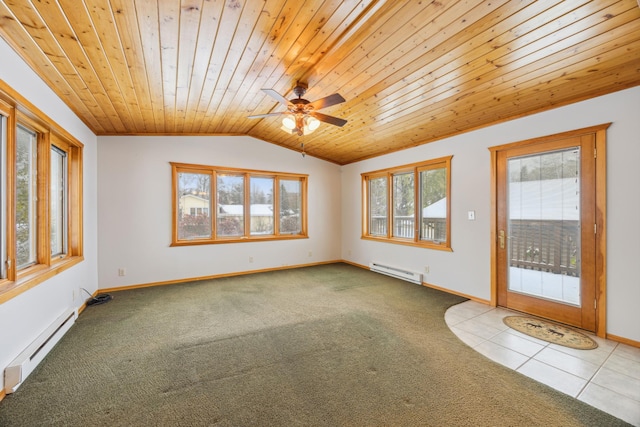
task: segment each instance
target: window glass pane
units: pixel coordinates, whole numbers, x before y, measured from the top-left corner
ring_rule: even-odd
[[[178,240],[202,239],[211,237],[211,220],[210,216],[211,208],[211,175],[207,174],[191,173],[178,173],[178,193],[179,197],[178,210]]]
[[[580,263],[581,246],[580,179],[580,147],[565,150],[511,158],[507,162],[508,171],[507,194],[508,207],[507,212],[508,257],[509,261],[508,287],[511,292],[518,292],[578,306],[581,306]]]
[[[414,201],[415,197],[414,186],[414,173],[412,172],[393,174],[393,237],[414,238]]]
[[[302,185],[300,180],[280,180],[280,206],[279,210],[280,214],[280,234],[294,234],[301,233],[302,229],[301,215],[302,197]]]
[[[368,180],[369,188],[369,234],[376,236],[387,236],[387,230],[388,199],[387,182],[387,176],[383,177]]]
[[[217,178],[217,194],[218,198],[217,219],[217,236],[225,237],[230,236],[244,236],[244,176],[219,174]]]
[[[250,185],[251,191],[250,198],[251,230],[251,235],[271,235],[274,231],[274,210],[273,199],[274,179],[266,177],[250,177]]]
[[[421,216],[420,239],[429,241],[442,242],[447,240],[447,202],[446,197],[447,191],[446,172],[446,168],[439,168],[435,169],[431,169],[420,172],[420,180]]]
[[[50,215],[51,222],[50,227],[51,236],[50,240],[51,250],[51,256],[56,256],[66,253],[67,229],[66,182],[66,171],[67,157],[65,152],[54,147],[51,147],[51,168],[50,172],[51,176],[50,199],[51,204]]]
[[[18,269],[24,268],[36,262],[37,227],[37,181],[36,177],[37,167],[36,155],[37,151],[37,138],[36,134],[21,127],[17,127],[16,166],[16,241],[17,245],[16,262]]]

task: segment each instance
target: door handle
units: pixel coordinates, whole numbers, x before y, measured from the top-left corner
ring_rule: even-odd
[[[504,230],[500,230],[498,240],[499,238],[499,245],[500,249],[504,249],[505,247],[505,234]]]

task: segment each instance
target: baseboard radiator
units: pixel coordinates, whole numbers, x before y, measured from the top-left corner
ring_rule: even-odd
[[[68,310],[59,317],[44,331],[13,361],[5,368],[4,375],[4,381],[5,393],[8,394],[15,392],[22,383],[28,376],[38,365],[61,338],[72,326],[77,318],[78,314],[76,310]]]
[[[408,270],[383,264],[374,262],[370,263],[370,270],[393,277],[397,278],[421,285],[422,283],[422,274],[418,272]]]

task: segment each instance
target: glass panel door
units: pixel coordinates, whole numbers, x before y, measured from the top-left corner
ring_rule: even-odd
[[[503,147],[496,152],[496,264],[497,304],[505,307],[593,331],[596,327],[595,210],[595,137],[592,133],[584,135],[543,139],[540,143],[518,144]]]
[[[581,243],[580,230],[580,146],[563,150],[513,158],[507,160],[507,223],[509,271],[507,277],[509,291],[516,292],[576,306],[581,305],[580,264]]]

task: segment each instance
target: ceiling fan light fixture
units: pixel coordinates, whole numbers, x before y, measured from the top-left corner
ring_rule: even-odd
[[[291,135],[292,134],[294,133],[294,129],[290,129],[283,125],[280,129],[286,133]]]
[[[292,115],[286,115],[282,121],[283,127],[286,128],[289,133],[296,128],[296,121],[294,116]]]
[[[305,128],[308,128],[310,132],[312,132],[318,128],[320,124],[320,121],[314,117],[310,116],[309,116],[305,118]]]

